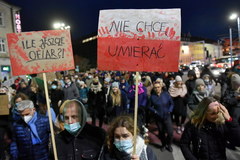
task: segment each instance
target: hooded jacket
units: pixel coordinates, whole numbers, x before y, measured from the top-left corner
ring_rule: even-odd
[[[90,125],[86,122],[87,118],[87,113],[85,108],[82,103],[76,100],[70,100],[70,102],[73,101],[79,103],[80,115],[79,114],[80,123],[81,127],[78,132],[75,136],[71,134],[66,130],[64,130],[58,134],[57,134],[55,139],[56,143],[58,158],[60,160],[76,160],[93,159],[97,159],[100,154],[103,144],[105,140],[105,131],[101,128]]]

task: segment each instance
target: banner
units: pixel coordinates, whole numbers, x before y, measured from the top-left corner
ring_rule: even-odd
[[[40,73],[47,72],[60,71],[65,70],[74,69],[74,63],[72,49],[71,39],[69,30],[50,30],[48,31],[29,32],[15,33],[11,33],[7,34],[8,46],[9,47],[10,59],[12,67],[12,71],[13,75],[20,75]]]
[[[101,70],[135,71],[154,71],[163,72],[178,71],[178,66],[180,46],[181,30],[181,22],[180,9],[152,9],[146,10],[142,9],[138,10],[134,9],[129,9],[125,10],[100,10],[98,29],[98,69]]]

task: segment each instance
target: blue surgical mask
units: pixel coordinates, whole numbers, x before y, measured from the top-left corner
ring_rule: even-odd
[[[75,135],[76,135],[78,131],[81,127],[80,123],[78,122],[71,124],[64,123],[64,127],[70,134]]]
[[[114,140],[114,144],[119,151],[129,153],[127,154],[131,154],[132,150],[133,150],[133,146],[132,139],[127,139],[129,140]]]
[[[209,83],[209,79],[207,79],[203,81],[206,83]]]
[[[52,89],[56,89],[58,87],[56,85],[52,85],[51,87]]]

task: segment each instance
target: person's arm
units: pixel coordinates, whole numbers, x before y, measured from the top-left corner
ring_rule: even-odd
[[[190,148],[191,142],[192,144],[192,140],[193,138],[197,138],[198,137],[194,137],[193,134],[193,129],[190,123],[191,122],[188,122],[182,135],[180,142],[180,147],[184,157],[187,160],[197,160],[197,159],[193,154]]]

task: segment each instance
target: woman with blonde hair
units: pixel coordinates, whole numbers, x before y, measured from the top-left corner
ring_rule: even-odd
[[[133,119],[129,116],[120,116],[113,120],[108,129],[106,144],[101,157],[101,160],[157,160],[157,159],[151,148],[146,145],[144,140],[142,137],[138,136],[137,137],[136,150],[136,154],[134,155],[132,154],[133,150],[133,143],[134,127],[134,123]],[[139,129],[137,129],[137,133],[139,133]]]
[[[181,149],[185,159],[190,160],[204,159],[211,160],[226,160],[226,147],[227,141],[237,146],[240,146],[240,127],[235,120],[231,118],[229,114],[227,109],[215,99],[211,97],[205,97],[199,104],[192,116],[190,120],[186,125],[180,143]]]
[[[126,113],[127,111],[127,96],[124,92],[119,89],[119,85],[118,82],[113,82],[112,85],[109,96],[108,97],[107,105],[106,110],[107,108],[107,114],[110,120],[110,121],[115,117]]]

